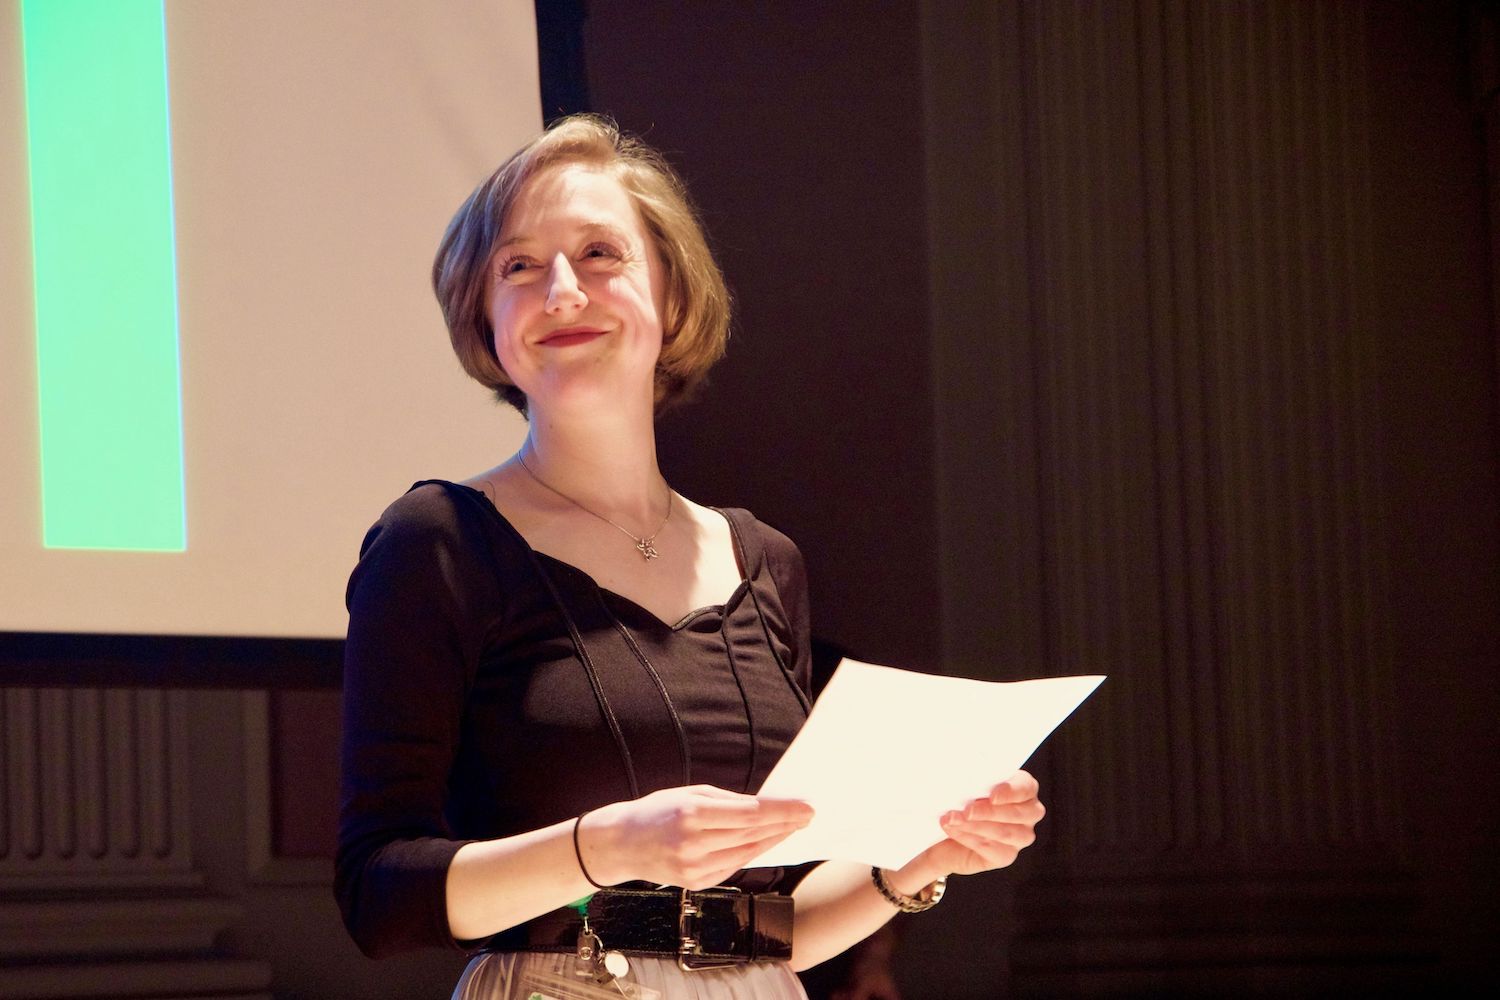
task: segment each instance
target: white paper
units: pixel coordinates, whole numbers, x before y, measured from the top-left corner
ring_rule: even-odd
[[[1060,677],[1013,682],[992,682],[917,673],[844,659],[815,705],[812,714],[760,789],[760,795],[805,800],[816,810],[813,822],[754,859],[753,866],[789,865],[812,860],[846,860],[896,869],[946,836],[938,820],[946,812],[988,795],[992,787],[1015,773],[1043,741],[1105,678],[1099,675]]]

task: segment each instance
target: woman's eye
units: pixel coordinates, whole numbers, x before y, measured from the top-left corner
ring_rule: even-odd
[[[606,243],[594,243],[586,248],[583,255],[586,258],[596,259],[603,258],[622,259],[623,254],[611,245]]]
[[[502,261],[496,272],[502,276],[507,276],[515,274],[525,270],[529,265],[529,259],[522,256],[513,256]]]

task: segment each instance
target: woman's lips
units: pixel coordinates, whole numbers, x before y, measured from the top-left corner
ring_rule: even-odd
[[[578,330],[576,331],[560,331],[549,336],[541,342],[541,346],[548,347],[565,347],[585,343],[604,335],[604,330]]]

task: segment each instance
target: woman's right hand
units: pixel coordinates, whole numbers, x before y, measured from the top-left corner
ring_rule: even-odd
[[[578,828],[579,847],[586,870],[599,883],[610,885],[636,880],[697,890],[718,885],[765,850],[812,821],[813,811],[805,802],[740,794],[707,784],[659,790],[635,800],[618,802],[587,812]]]

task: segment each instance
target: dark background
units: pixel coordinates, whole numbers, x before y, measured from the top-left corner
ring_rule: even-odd
[[[956,882],[941,907],[901,923],[897,970],[907,996],[1398,992],[1495,986],[1497,708],[1500,708],[1500,504],[1497,504],[1496,165],[1500,164],[1500,49],[1489,4],[1274,2],[538,3],[546,114],[590,108],[613,115],[678,165],[701,207],[738,304],[735,334],[704,398],[663,420],[663,469],[680,490],[703,502],[743,505],[796,538],[809,562],[816,631],[860,659],[996,679],[1101,671],[1111,676],[1034,762],[1052,813],[1013,870]],[[119,995],[122,975],[142,984],[133,996],[442,996],[452,982],[453,958],[434,954],[373,965],[343,939],[328,894],[337,746],[337,644],[10,636],[0,641],[5,823],[0,825],[0,995]],[[37,831],[68,811],[47,788],[84,770],[48,739],[59,721],[159,748],[166,770],[116,774],[145,803],[165,801],[155,827],[136,809],[117,828],[167,830],[154,848],[102,845],[94,854]],[[878,720],[916,737],[943,719]]]

